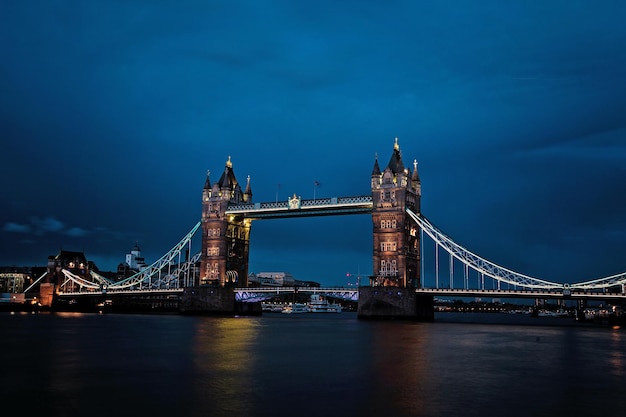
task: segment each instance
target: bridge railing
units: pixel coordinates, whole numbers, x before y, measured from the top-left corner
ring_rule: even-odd
[[[336,206],[345,206],[370,204],[373,198],[369,195],[365,195],[363,196],[335,197],[327,198],[306,199],[300,200],[300,208],[313,208],[318,207],[320,208]],[[243,204],[229,205],[226,211],[227,213],[232,214],[260,211],[289,210],[289,206],[288,201],[277,201],[275,202],[270,202]]]

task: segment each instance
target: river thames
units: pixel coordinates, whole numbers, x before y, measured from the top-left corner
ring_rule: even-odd
[[[381,416],[612,416],[625,415],[626,399],[626,329],[578,325],[569,319],[518,318],[501,314],[437,313],[433,323],[358,321],[354,312],[335,314],[282,315],[276,312],[257,317],[220,318],[174,315],[137,315],[58,313],[52,314],[0,313],[2,371],[0,377],[4,410],[13,410],[3,415],[64,417],[79,416]]]

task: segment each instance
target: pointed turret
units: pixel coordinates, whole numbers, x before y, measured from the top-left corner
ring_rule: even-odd
[[[375,163],[372,172],[371,176],[377,176],[381,175],[381,171],[378,162],[378,156],[376,153]]]
[[[382,176],[380,168],[378,162],[378,156],[376,153],[376,157],[374,165],[371,176],[371,188],[372,190],[377,189],[379,188],[382,182]]]
[[[402,160],[400,149],[397,136],[395,139],[394,150],[389,162],[387,166],[391,171],[391,172],[395,174],[401,173],[405,170]]]
[[[205,182],[204,189],[207,190],[211,188],[210,177],[210,170],[207,170],[207,174]]]
[[[237,184],[237,181],[234,174],[232,167],[231,157],[229,156],[226,162],[224,171],[218,182],[222,189],[227,188],[233,190]]]
[[[247,177],[247,183],[246,188],[244,192],[244,202],[249,203],[251,202],[252,198],[252,194],[250,182],[250,180],[251,178],[249,174]]]
[[[414,182],[419,182],[420,180],[418,172],[418,164],[417,160],[414,160],[413,162],[414,168],[411,179]]]

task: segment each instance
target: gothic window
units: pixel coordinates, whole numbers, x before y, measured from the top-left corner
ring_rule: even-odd
[[[396,220],[394,219],[382,219],[381,222],[381,228],[384,229],[396,228],[397,224]]]
[[[207,249],[207,255],[210,256],[218,256],[219,254],[219,247],[211,247]]]
[[[396,251],[397,247],[397,243],[395,242],[381,242],[381,250],[384,251]]]

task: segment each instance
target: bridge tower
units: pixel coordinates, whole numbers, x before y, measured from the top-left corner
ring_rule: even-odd
[[[252,195],[249,175],[245,191],[241,187],[236,178],[233,170],[232,163],[229,156],[223,173],[218,181],[211,185],[209,172],[207,175],[202,194],[202,252],[200,260],[200,285],[208,284],[220,286],[235,285],[243,287],[247,286],[249,248],[251,220],[238,216],[226,215],[225,213],[229,204],[251,203]]]
[[[370,278],[370,286],[390,286],[408,288],[420,286],[420,237],[418,225],[406,212],[406,207],[418,215],[420,211],[421,185],[417,167],[417,160],[413,161],[413,170],[405,168],[397,138],[396,137],[392,155],[386,167],[381,173],[377,156],[371,176],[371,184],[373,207],[372,211],[373,231],[373,274]]]

